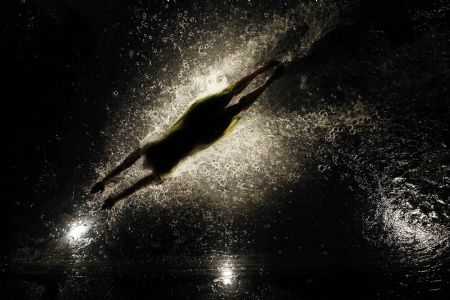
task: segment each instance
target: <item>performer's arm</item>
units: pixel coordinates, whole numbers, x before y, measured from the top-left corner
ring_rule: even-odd
[[[249,93],[240,98],[238,102],[228,108],[230,112],[231,111],[235,112],[236,114],[250,107],[258,98],[269,86],[270,84],[282,74],[284,69],[283,65],[279,65],[274,71],[272,75],[260,86],[255,89]]]
[[[230,89],[229,91],[225,91],[225,93],[230,93],[234,95],[236,95],[246,88],[255,77],[269,69],[275,66],[280,65],[280,62],[275,60],[270,60],[272,61],[267,62],[264,66],[260,67],[253,72],[245,76],[238,81],[232,84]]]

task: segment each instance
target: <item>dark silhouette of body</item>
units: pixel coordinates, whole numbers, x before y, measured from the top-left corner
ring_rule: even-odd
[[[162,177],[167,174],[182,160],[195,152],[206,148],[219,139],[239,121],[238,114],[250,107],[272,82],[282,74],[283,65],[276,61],[271,61],[218,93],[206,97],[196,101],[169,130],[161,139],[147,144],[134,150],[115,168],[101,180],[92,187],[91,194],[103,190],[106,183],[136,162],[140,157],[144,155],[144,167],[152,169],[152,173],[144,177],[128,188],[116,195],[107,198],[101,209],[109,209],[118,201],[130,195],[136,191],[153,182],[160,182]],[[240,98],[236,104],[228,105],[233,98],[245,89],[254,78],[272,67],[276,67],[273,73],[261,86]]]

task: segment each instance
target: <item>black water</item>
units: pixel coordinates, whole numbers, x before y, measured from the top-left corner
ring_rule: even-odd
[[[185,3],[170,1],[37,1],[15,1],[1,9],[1,41],[3,113],[4,185],[2,217],[4,233],[1,264],[2,292],[10,299],[135,298],[215,299],[230,298],[265,299],[316,299],[338,297],[373,299],[446,298],[449,291],[450,167],[449,150],[449,4],[444,1],[204,1]],[[210,148],[183,162],[172,177],[133,196],[109,212],[99,211],[104,198],[145,175],[140,164],[116,180],[102,196],[88,194],[91,185],[140,142],[144,142],[167,129],[194,99],[224,87],[272,56],[286,61],[286,72],[241,119],[233,132]]]

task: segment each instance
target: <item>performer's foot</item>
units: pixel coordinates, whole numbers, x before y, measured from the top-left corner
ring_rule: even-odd
[[[98,182],[92,187],[90,192],[93,194],[94,194],[100,191],[101,192],[103,192],[105,188],[105,184],[102,182]]]
[[[115,201],[110,197],[108,197],[104,202],[102,206],[102,210],[110,209],[115,205]]]
[[[270,68],[281,65],[281,62],[279,60],[273,59],[274,60],[270,60],[266,63],[265,67]]]

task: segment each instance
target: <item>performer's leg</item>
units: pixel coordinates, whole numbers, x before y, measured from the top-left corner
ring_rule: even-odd
[[[120,200],[127,197],[142,188],[153,182],[162,180],[160,176],[155,174],[151,174],[142,178],[134,184],[131,186],[127,188],[115,196],[109,197],[106,199],[102,207],[102,209],[109,209],[113,207],[115,203],[116,203]]]
[[[101,180],[94,185],[91,190],[91,193],[95,193],[103,190],[105,185],[108,181],[122,172],[128,168],[132,165],[139,159],[142,154],[140,148],[138,148],[133,151],[116,167],[112,170]]]

